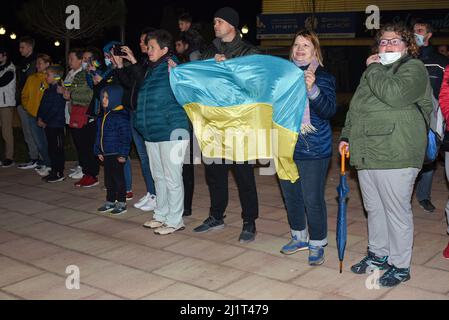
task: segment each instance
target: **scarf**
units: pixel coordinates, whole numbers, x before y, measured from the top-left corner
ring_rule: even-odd
[[[310,102],[309,97],[306,102],[306,105],[301,126],[301,134],[305,135],[308,134],[317,132],[317,129],[311,124],[310,109]],[[313,72],[314,74],[319,65],[319,63],[316,58],[314,58],[307,69],[307,70]],[[299,68],[307,66],[307,63],[305,63],[295,60],[293,60],[294,64]]]

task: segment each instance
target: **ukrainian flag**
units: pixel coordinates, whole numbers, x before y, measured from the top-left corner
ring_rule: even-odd
[[[307,99],[303,71],[287,60],[267,55],[252,55],[233,59],[218,63],[214,60],[198,61],[181,65],[171,70],[170,80],[172,89],[177,100],[183,106],[193,125],[203,156],[210,158],[219,158],[237,162],[274,158],[277,172],[280,179],[294,182],[300,177],[293,159],[294,150],[300,130]]]

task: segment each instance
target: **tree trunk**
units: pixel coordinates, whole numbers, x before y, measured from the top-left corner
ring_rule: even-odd
[[[70,39],[69,35],[66,34],[65,39],[65,57],[66,69],[69,70],[68,57],[69,57],[70,45]]]

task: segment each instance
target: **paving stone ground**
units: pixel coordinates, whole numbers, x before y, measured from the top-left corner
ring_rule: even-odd
[[[412,280],[393,289],[369,290],[366,285],[367,276],[358,276],[351,273],[349,267],[363,256],[367,247],[367,227],[355,173],[349,174],[350,198],[348,204],[348,241],[343,273],[339,275],[335,236],[335,225],[337,212],[336,187],[339,181],[339,160],[334,156],[327,182],[326,199],[328,207],[330,244],[326,250],[326,263],[322,266],[313,268],[307,265],[307,252],[284,257],[278,250],[289,240],[289,228],[279,186],[275,176],[256,176],[260,206],[260,217],[257,222],[258,234],[255,242],[243,246],[237,240],[241,229],[240,206],[235,180],[230,174],[230,197],[225,230],[196,235],[191,230],[207,217],[210,202],[202,165],[196,166],[193,216],[185,219],[186,229],[173,235],[159,236],[142,227],[142,223],[151,218],[152,214],[139,211],[132,206],[145,191],[138,161],[133,160],[133,170],[135,199],[129,202],[128,213],[118,217],[98,214],[96,210],[103,202],[105,195],[102,185],[89,189],[76,189],[70,179],[58,184],[44,184],[34,172],[13,168],[0,170],[0,271],[0,299],[193,299],[281,299],[449,299],[449,261],[442,258],[442,252],[449,240],[444,210],[449,194],[441,162],[434,176],[432,199],[437,208],[435,214],[424,213],[414,198],[413,205],[415,220],[415,244],[413,253]],[[80,290],[66,289],[67,266],[78,266],[80,273]],[[74,163],[67,163],[67,168],[73,167]]]

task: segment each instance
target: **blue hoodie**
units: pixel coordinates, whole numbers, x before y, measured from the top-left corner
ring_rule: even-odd
[[[121,156],[127,158],[130,151],[132,136],[129,115],[126,109],[122,106],[123,88],[117,85],[113,85],[103,88],[100,96],[102,105],[103,95],[107,91],[109,102],[107,109],[102,108],[102,114],[98,119],[96,143],[95,142],[94,150],[95,156],[101,154],[106,156],[113,155]]]

